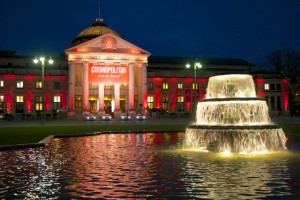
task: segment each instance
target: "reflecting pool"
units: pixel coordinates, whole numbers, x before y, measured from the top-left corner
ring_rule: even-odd
[[[281,152],[262,155],[227,155],[198,152],[184,149],[182,145],[185,133],[152,133],[138,134],[128,133],[126,134],[106,134],[94,136],[65,138],[56,138],[44,148],[26,149],[0,152],[0,199],[78,199],[82,198],[91,199],[97,199],[101,198],[108,199],[139,198],[143,199],[162,198],[195,199],[199,198],[208,199],[296,199],[300,197],[300,151]]]

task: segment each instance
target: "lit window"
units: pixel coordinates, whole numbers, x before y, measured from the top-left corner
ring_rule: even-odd
[[[24,82],[22,80],[18,80],[17,83],[17,88],[23,88],[24,86]]]
[[[169,88],[169,84],[167,83],[163,83],[163,90],[168,90]]]
[[[35,107],[36,111],[42,111],[43,105],[43,100],[42,96],[35,96]]]
[[[22,96],[16,96],[16,108],[15,109],[16,113],[23,113],[24,111],[24,97]]]
[[[0,80],[0,88],[3,88],[4,86],[4,80]]]
[[[178,96],[177,98],[177,102],[180,103],[184,102],[184,97],[182,96]]]
[[[61,107],[61,102],[60,104],[61,100],[61,97],[59,96],[54,96],[53,99],[53,110],[59,110]]]
[[[169,102],[169,97],[167,96],[163,96],[162,102],[163,101],[162,107],[164,110],[168,110]]]
[[[198,84],[197,83],[193,83],[192,85],[192,89],[195,90],[199,89],[198,88]]]
[[[178,83],[177,87],[178,89],[182,89],[183,88],[183,84],[182,83]]]
[[[3,112],[4,108],[4,96],[2,95],[0,95],[0,111]]]
[[[24,97],[22,96],[16,96],[16,101],[17,103],[21,103],[24,102]]]
[[[269,90],[269,84],[264,84],[264,86],[265,90]]]
[[[36,89],[41,89],[42,87],[42,81],[36,81]]]
[[[148,96],[147,101],[148,99],[148,108],[151,109],[154,107],[154,97],[152,96]]]
[[[61,100],[60,96],[54,96],[54,97],[53,101],[56,102],[61,102]]]

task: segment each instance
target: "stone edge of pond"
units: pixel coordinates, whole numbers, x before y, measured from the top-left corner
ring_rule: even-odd
[[[27,143],[23,144],[7,145],[0,145],[0,151],[16,150],[20,149],[31,148],[43,147],[51,141],[54,137],[54,135],[50,135],[48,136],[39,142],[37,143]]]
[[[44,139],[37,143],[27,143],[23,144],[7,145],[0,145],[0,151],[5,151],[22,149],[31,148],[45,147],[48,143],[50,143],[53,138],[59,138],[74,137],[93,136],[103,134],[115,134],[134,133],[150,133],[169,132],[183,132],[186,130],[168,131],[162,131],[164,130],[157,131],[142,130],[138,131],[109,131],[97,132],[80,134],[76,134],[60,135],[50,135],[45,138]]]

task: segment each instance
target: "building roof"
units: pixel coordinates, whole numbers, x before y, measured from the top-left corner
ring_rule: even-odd
[[[241,59],[233,58],[205,58],[185,57],[174,57],[154,56],[150,56],[149,59],[149,63],[164,63],[185,65],[185,64],[189,63],[191,64],[196,61],[200,62],[203,65],[241,65],[254,66],[253,64]]]
[[[95,22],[89,27],[80,32],[75,38],[72,42],[72,45],[70,46],[75,46],[79,44],[87,41],[102,35],[105,34],[110,33],[116,35],[120,37],[120,35],[116,32],[110,28],[104,23],[102,19],[97,18]]]

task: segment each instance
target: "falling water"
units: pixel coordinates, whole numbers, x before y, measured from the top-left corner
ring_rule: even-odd
[[[220,75],[211,77],[208,82],[207,93],[204,100],[198,103],[195,123],[188,126],[186,130],[185,146],[189,148],[194,148],[201,149],[206,151],[221,152],[248,153],[257,152],[264,152],[272,150],[285,150],[286,137],[282,129],[271,121],[266,103],[263,99],[257,98],[255,90],[254,82],[251,75],[239,74],[231,74],[229,75]]]

